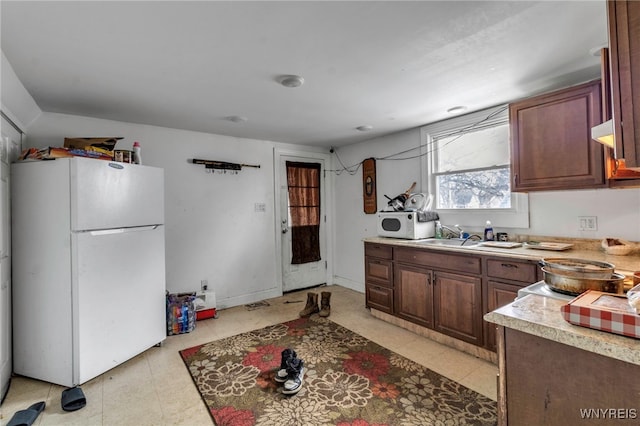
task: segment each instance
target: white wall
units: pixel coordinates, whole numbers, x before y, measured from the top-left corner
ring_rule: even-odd
[[[511,229],[502,227],[498,221],[493,223],[495,231],[504,231],[513,234],[598,239],[606,237],[622,238],[631,241],[640,241],[640,189],[600,189],[592,190],[533,192],[529,194],[530,228]],[[360,169],[354,176],[343,173],[336,177],[335,197],[336,213],[335,256],[335,282],[364,292],[364,258],[362,238],[376,236],[376,215],[364,215],[362,207],[362,173]],[[420,134],[418,128],[338,149],[337,153],[346,165],[352,165],[370,157],[381,157],[420,145]],[[378,210],[387,206],[383,194],[394,196],[404,191],[412,181],[418,181],[416,192],[420,190],[420,163],[415,159],[405,161],[377,161]],[[578,231],[578,216],[597,216],[598,231]],[[473,230],[462,222],[464,229]],[[444,224],[452,225],[444,218]]]
[[[273,212],[273,148],[277,146],[292,149],[297,147],[265,141],[252,140],[81,117],[41,112],[2,56],[2,104],[19,124],[27,124],[28,146],[58,146],[68,136],[124,136],[117,148],[129,149],[134,140],[142,142],[144,163],[165,168],[166,173],[167,265],[167,286],[170,291],[188,291],[198,289],[201,279],[207,279],[216,293],[220,307],[252,302],[280,293],[280,284],[276,282],[275,230]],[[640,189],[596,190],[538,192],[530,194],[530,227],[526,229],[503,229],[499,222],[494,223],[496,230],[522,234],[591,238],[616,237],[640,242]],[[376,236],[376,215],[363,214],[362,170],[358,169],[353,176],[346,172],[334,176],[333,239],[334,282],[364,292],[364,266],[362,238]],[[336,153],[345,165],[354,165],[369,157],[381,157],[418,146],[420,142],[419,128],[337,149]],[[377,185],[378,211],[387,205],[384,193],[392,197],[406,190],[413,181],[418,183],[417,191],[427,191],[420,186],[421,171],[419,158],[405,161],[377,161]],[[187,163],[187,159],[193,157],[261,165],[260,169],[246,168],[237,175],[208,175],[202,167]],[[598,232],[577,231],[577,216],[598,216]],[[253,203],[266,203],[266,213],[254,213]]]
[[[172,292],[199,290],[202,279],[208,280],[209,287],[215,291],[218,308],[253,302],[281,294],[281,284],[276,281],[277,256],[275,240],[273,147],[293,147],[267,141],[244,139],[187,131],[45,112],[28,127],[26,146],[33,147],[62,146],[64,137],[125,137],[116,144],[116,149],[130,149],[134,141],[141,142],[143,164],[163,168],[165,172],[166,258],[167,289]],[[207,173],[204,166],[192,164],[188,160],[195,158],[260,165],[259,169],[246,167],[236,174]],[[266,212],[255,212],[254,203],[265,203]]]
[[[32,97],[23,85],[15,73],[12,67],[2,51],[0,66],[0,90],[2,111],[19,127],[24,131],[28,124],[38,117],[42,112]]]
[[[362,168],[359,169],[352,175],[345,171],[335,176],[334,201],[335,210],[334,261],[334,282],[364,293],[364,252],[362,238],[376,236],[377,214],[364,214]],[[427,191],[420,186],[421,166],[420,158],[403,161],[376,160],[377,203],[379,211],[388,205],[384,193],[392,198],[408,189],[413,182],[418,182],[414,192]],[[404,132],[336,149],[336,153],[345,166],[356,165],[363,160],[370,157],[382,157],[419,146],[420,142],[419,129],[412,129]],[[334,160],[334,168],[339,168],[339,162]],[[416,155],[419,151],[413,151],[406,156]]]

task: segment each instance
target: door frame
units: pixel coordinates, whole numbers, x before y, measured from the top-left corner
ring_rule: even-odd
[[[281,186],[287,182],[281,182],[280,178],[281,174],[280,165],[282,157],[297,157],[297,160],[303,162],[312,162],[320,160],[324,161],[324,179],[321,180],[321,185],[324,185],[324,191],[325,199],[320,201],[324,203],[325,219],[324,227],[326,251],[326,258],[327,266],[325,272],[325,281],[327,285],[333,284],[333,215],[334,211],[333,204],[334,195],[333,192],[334,178],[333,174],[326,171],[333,169],[332,156],[328,153],[286,149],[278,148],[274,148],[274,155],[273,159],[274,171],[274,226],[275,238],[276,272],[276,280],[279,286],[281,295],[283,291],[283,279],[282,246],[281,223],[280,225],[281,211]]]
[[[0,265],[0,286],[7,284],[5,295],[8,299],[9,311],[4,313],[0,304],[0,315],[8,317],[8,328],[1,333],[8,332],[8,336],[0,335],[0,351],[8,350],[7,365],[3,365],[0,371],[0,401],[3,401],[9,389],[13,370],[13,307],[11,268],[12,262],[11,239],[11,190],[10,171],[11,163],[17,159],[22,149],[25,133],[22,129],[24,126],[18,122],[12,114],[2,106],[0,110],[0,150],[3,150],[1,161],[6,162],[4,166],[7,174],[7,197],[0,202],[0,213],[2,213],[2,220],[0,225],[4,226],[6,219],[9,229],[3,229],[2,238],[7,237],[8,244],[0,253],[0,261],[6,264],[8,270],[4,270]],[[12,133],[16,132],[17,145],[11,146],[12,141],[5,141],[3,135],[8,134],[5,127]],[[9,340],[8,348],[2,348],[5,337]],[[8,278],[5,284],[3,280],[6,275]],[[3,202],[7,202],[7,206],[2,206]],[[4,328],[7,325],[1,322]]]

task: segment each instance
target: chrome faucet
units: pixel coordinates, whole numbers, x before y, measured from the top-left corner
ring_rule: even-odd
[[[442,228],[447,230],[450,234],[454,235],[458,234],[456,238],[462,239],[463,238],[464,230],[457,224],[453,226],[457,229],[453,229],[444,225],[442,225]]]

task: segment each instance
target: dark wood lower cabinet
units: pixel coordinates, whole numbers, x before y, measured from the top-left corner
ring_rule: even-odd
[[[391,314],[393,313],[393,289],[385,286],[368,283],[366,285],[366,298],[368,307],[379,310],[379,311]]]
[[[482,303],[481,278],[437,271],[434,274],[435,330],[455,338],[478,345],[482,345]]]
[[[389,245],[365,243],[365,276],[366,306],[389,314],[393,314],[393,308],[394,304],[393,299],[393,247]]]
[[[541,279],[538,261],[448,251],[408,246],[365,242],[365,278],[366,306],[381,312],[389,314],[461,341],[496,352],[495,326],[484,321],[483,315],[513,301],[517,296],[517,290]]]
[[[395,266],[394,273],[395,307],[395,314],[399,317],[403,318],[415,323],[429,328],[433,328],[433,293],[432,278],[433,274],[431,270],[414,266],[400,264]]]
[[[487,283],[487,313],[513,302],[516,299],[518,290],[523,287],[520,285],[510,284],[489,280]],[[487,323],[485,338],[485,346],[490,350],[495,352],[497,350],[496,341],[496,328],[495,324]]]
[[[485,260],[485,273],[486,279],[483,291],[484,303],[484,313],[490,312],[514,301],[517,296],[518,290],[542,279],[542,273],[538,261],[496,257],[487,257]],[[484,322],[484,346],[489,350],[495,352],[497,348],[496,345],[496,339],[495,324]]]
[[[508,328],[498,327],[504,349],[500,349],[499,425],[604,425],[636,425],[640,423],[640,366],[618,360]]]

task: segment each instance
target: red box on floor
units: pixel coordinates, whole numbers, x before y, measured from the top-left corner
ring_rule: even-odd
[[[201,320],[211,318],[216,318],[217,316],[216,308],[212,308],[208,309],[196,310],[196,320]]]

